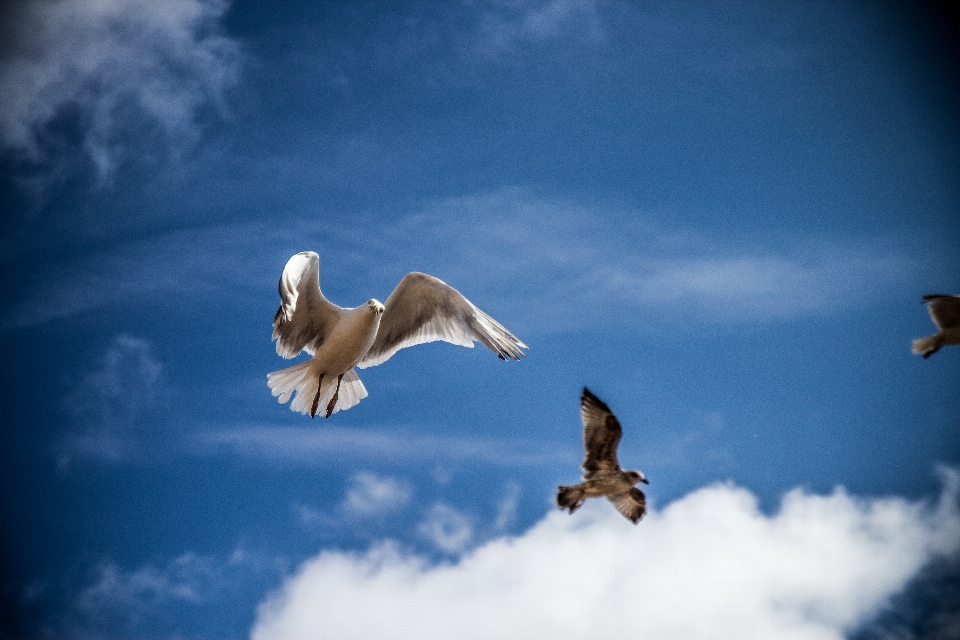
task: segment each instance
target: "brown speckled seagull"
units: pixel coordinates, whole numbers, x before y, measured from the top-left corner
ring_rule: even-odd
[[[929,294],[922,297],[922,301],[927,304],[930,317],[939,330],[937,334],[922,338],[915,339],[912,344],[912,353],[928,358],[939,350],[942,346],[960,344],[960,295]]]
[[[311,360],[268,374],[268,385],[281,404],[287,402],[296,391],[289,408],[314,417],[322,406],[326,416],[353,407],[368,394],[353,367],[366,368],[381,364],[402,348],[439,340],[471,348],[476,340],[490,348],[502,359],[518,360],[527,347],[503,326],[474,305],[457,291],[437,278],[421,273],[408,273],[383,304],[373,298],[357,308],[347,309],[333,304],[324,297],[319,287],[319,255],[314,252],[300,252],[289,259],[278,282],[281,304],[274,318],[273,331],[277,353],[284,358],[292,358],[304,351],[313,356]]]
[[[568,509],[571,514],[581,506],[586,498],[606,496],[623,515],[635,524],[643,517],[646,509],[645,495],[635,485],[640,482],[649,484],[641,471],[624,471],[620,468],[617,457],[617,450],[622,434],[622,428],[618,420],[608,407],[585,387],[581,399],[581,417],[583,421],[585,457],[581,466],[584,471],[583,482],[577,485],[558,487],[557,504],[562,509]]]

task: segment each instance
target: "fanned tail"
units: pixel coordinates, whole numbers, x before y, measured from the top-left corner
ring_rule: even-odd
[[[937,334],[932,336],[916,339],[912,342],[912,353],[916,355],[921,355],[925,358],[927,358],[940,349],[943,343],[941,335]]]
[[[583,503],[585,499],[585,493],[581,485],[576,485],[572,486],[558,486],[557,503],[560,509],[568,509],[571,514],[575,512]]]
[[[333,414],[341,410],[346,410],[358,404],[363,398],[367,397],[368,393],[358,375],[354,369],[351,369],[345,373],[340,385],[338,400],[336,405],[333,409]],[[335,378],[331,387],[331,397],[332,395],[332,390],[335,389]],[[325,402],[330,402],[328,397]]]
[[[312,416],[318,413],[326,415],[326,410],[337,388],[337,376],[333,375],[324,376],[318,397],[318,388],[320,381],[320,374],[311,370],[312,359],[299,364],[267,374],[268,385],[281,405],[294,397],[290,405],[291,410]],[[359,403],[368,393],[355,371],[352,369],[345,373],[340,384],[337,402],[330,413],[348,409]]]

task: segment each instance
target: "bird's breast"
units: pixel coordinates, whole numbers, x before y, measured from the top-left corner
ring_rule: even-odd
[[[597,495],[605,495],[627,491],[633,486],[621,472],[609,472],[598,475],[592,475],[584,484],[589,485],[590,493],[596,492]]]
[[[330,374],[340,374],[355,366],[366,354],[374,343],[380,323],[380,314],[371,312],[366,306],[351,310],[341,318],[314,357],[321,365],[322,370]]]

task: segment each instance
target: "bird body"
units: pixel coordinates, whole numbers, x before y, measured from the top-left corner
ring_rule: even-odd
[[[318,365],[319,372],[336,375],[351,369],[359,363],[368,352],[376,337],[384,308],[378,301],[371,299],[367,304],[351,309],[342,310],[339,321],[334,325],[327,339],[322,342],[316,350],[313,359]]]
[[[581,466],[584,471],[583,482],[577,485],[558,486],[557,503],[561,509],[568,509],[572,515],[587,498],[606,496],[622,514],[636,524],[645,514],[645,496],[635,485],[641,482],[649,484],[641,471],[625,471],[620,468],[617,458],[617,450],[622,434],[620,423],[608,407],[585,387],[581,399],[581,418],[583,422],[585,457]]]
[[[322,406],[327,416],[354,406],[368,394],[354,369],[375,366],[384,362],[401,348],[438,340],[469,347],[479,340],[504,359],[508,357],[516,360],[525,355],[521,350],[527,347],[495,320],[477,308],[452,287],[429,275],[413,272],[404,277],[384,305],[374,299],[356,308],[346,309],[333,304],[324,297],[319,287],[319,256],[313,252],[300,252],[289,259],[279,281],[281,305],[275,316],[273,336],[278,354],[289,359],[304,351],[314,356],[311,360],[268,374],[268,385],[281,404],[293,398],[290,406],[292,410],[314,416]]]
[[[924,338],[915,339],[912,344],[912,353],[928,358],[939,350],[942,346],[960,344],[960,296],[956,295],[934,294],[924,295],[922,301],[927,304],[930,317],[938,329],[938,333]]]

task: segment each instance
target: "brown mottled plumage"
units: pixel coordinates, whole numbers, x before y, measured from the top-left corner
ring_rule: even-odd
[[[912,353],[928,358],[939,350],[942,346],[960,344],[960,295],[929,294],[922,297],[922,301],[927,304],[930,317],[939,330],[937,334],[914,340],[912,344]]]
[[[571,514],[581,506],[586,498],[606,496],[622,514],[635,524],[644,516],[646,503],[644,493],[634,486],[639,482],[649,484],[641,471],[624,471],[620,468],[617,456],[617,450],[622,434],[622,429],[618,420],[605,404],[585,387],[581,399],[581,415],[584,431],[584,446],[586,453],[582,465],[584,482],[577,485],[558,487],[557,504],[562,509],[568,509]]]

